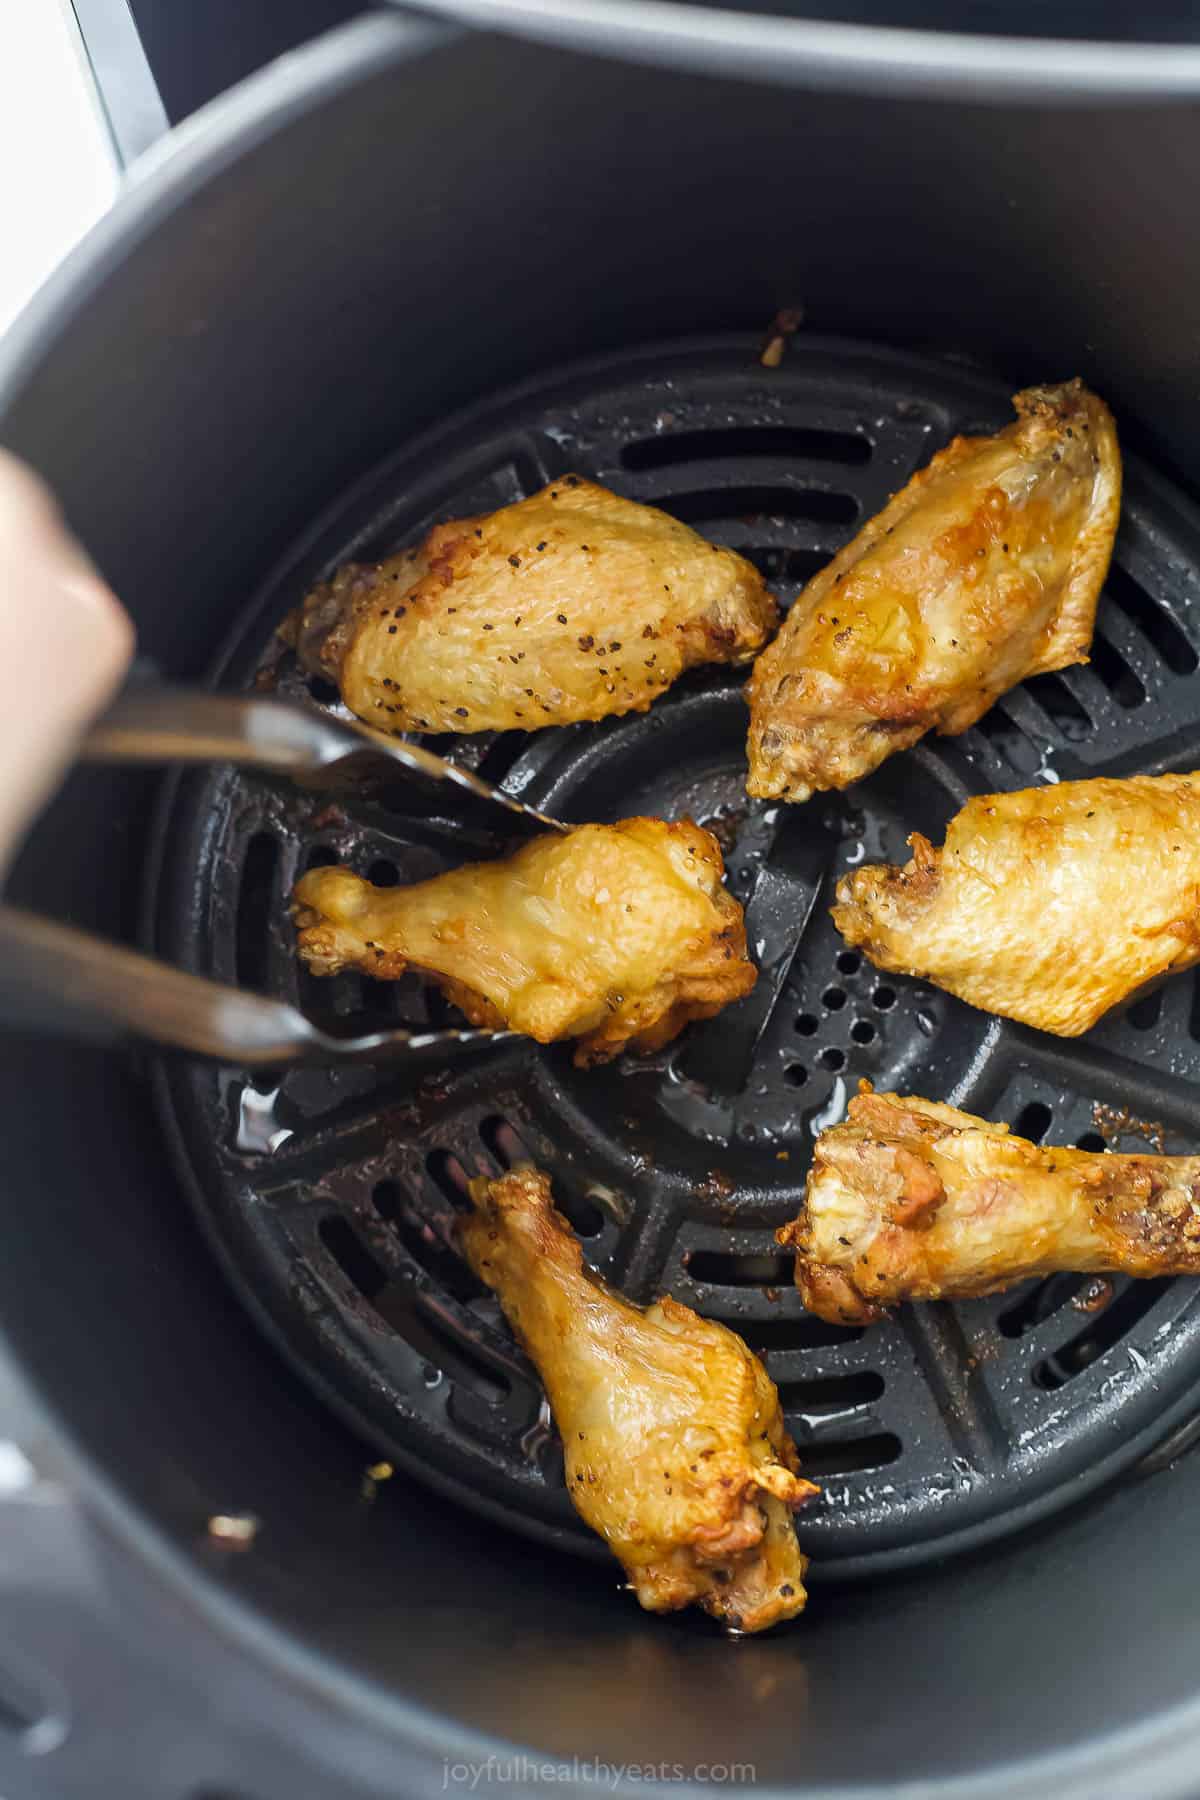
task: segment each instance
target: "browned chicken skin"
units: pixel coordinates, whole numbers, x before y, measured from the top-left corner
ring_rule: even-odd
[[[711,544],[670,516],[572,475],[491,514],[437,525],[420,545],[377,565],[348,565],[310,595],[284,629],[308,668],[337,682],[347,706],[370,724],[388,731],[472,732],[513,728],[528,730],[644,710],[685,670],[699,664],[745,662],[761,648],[777,623],[777,606],[754,567],[734,552]]]
[[[748,684],[750,795],[802,801],[815,791],[845,787],[930,731],[957,734],[973,723],[999,695],[1027,676],[1086,660],[1099,595],[1107,570],[1120,507],[1121,466],[1112,416],[1078,380],[1015,395],[1016,421],[994,437],[954,439],[804,588],[774,642],[759,656]]]
[[[300,956],[319,975],[354,967],[380,979],[396,979],[411,965],[432,976],[476,1026],[509,1026],[544,1042],[577,1037],[576,1063],[608,1061],[628,1045],[651,1050],[671,1040],[689,1021],[711,1016],[752,989],[757,973],[747,958],[742,909],[722,885],[724,866],[714,837],[693,823],[634,818],[612,826],[588,825],[538,838],[502,861],[467,865],[411,887],[377,888],[343,868],[318,868],[300,878],[293,903]]]
[[[950,823],[942,851],[914,833],[913,858],[903,869],[885,865],[862,866],[840,880],[832,918],[848,943],[862,948],[877,967],[930,980],[971,1004],[1065,1037],[1087,1031],[1106,1011],[1165,973],[1186,969],[1200,960],[1200,774],[1089,780],[972,798]]]
[[[797,1545],[789,1511],[818,1490],[798,1475],[797,1452],[784,1427],[777,1391],[762,1365],[732,1331],[665,1297],[643,1311],[584,1268],[579,1242],[552,1202],[550,1177],[526,1164],[497,1180],[472,1182],[473,1215],[460,1224],[461,1243],[472,1268],[497,1294],[516,1337],[539,1370],[563,1444],[568,1490],[576,1509],[619,1558],[643,1608],[669,1612],[695,1602],[736,1630],[757,1632],[803,1610],[807,1561]]]
[[[777,1238],[798,1251],[795,1278],[807,1310],[836,1323],[867,1323],[902,1301],[978,1296],[1055,1272],[1124,1273],[1138,1277],[1200,1273],[1200,1157],[1106,1154],[1035,1144],[1009,1133],[1009,1128],[925,1099],[873,1093],[865,1088],[849,1105],[847,1121],[824,1132],[817,1141],[802,1213]]]

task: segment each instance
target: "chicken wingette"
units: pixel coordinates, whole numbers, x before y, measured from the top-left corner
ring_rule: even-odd
[[[682,672],[698,664],[746,662],[763,646],[777,622],[777,605],[754,567],[740,555],[710,543],[663,511],[631,501],[571,474],[524,500],[487,515],[439,524],[419,546],[377,564],[348,565],[311,593],[283,630],[308,668],[336,682],[348,707],[367,722],[388,732],[455,732],[539,728],[645,710]]]
[[[473,1214],[460,1223],[460,1240],[471,1267],[497,1294],[515,1335],[542,1377],[563,1447],[568,1491],[578,1513],[619,1558],[643,1608],[668,1612],[696,1602],[735,1630],[757,1632],[803,1610],[807,1561],[797,1544],[789,1511],[818,1490],[799,1476],[796,1449],[785,1429],[777,1390],[760,1362],[735,1333],[665,1296],[643,1311],[584,1268],[579,1241],[552,1203],[550,1177],[526,1164],[497,1179],[472,1182]]]
[[[1200,1273],[1200,1157],[1109,1154],[1033,1144],[999,1125],[927,1100],[867,1091],[850,1102],[847,1120],[818,1137],[801,1216],[776,1235],[797,1250],[795,1277],[807,1310],[835,1323],[868,1323],[902,1301],[978,1296],[1057,1272],[1124,1273],[1137,1277]]]
[[[757,973],[747,957],[742,909],[722,885],[724,866],[715,838],[692,822],[634,818],[615,825],[587,825],[537,838],[504,860],[467,865],[410,887],[376,887],[341,866],[308,871],[296,885],[293,904],[300,956],[317,975],[354,967],[380,979],[397,979],[410,966],[431,975],[476,1026],[512,1028],[539,1041],[578,1038],[575,1060],[580,1066],[611,1059],[628,1045],[647,1051],[668,1042],[691,1020],[710,1017],[752,989]]]
[[[904,868],[868,864],[841,878],[832,915],[841,934],[882,969],[922,977],[981,1008],[1065,1037],[1086,1032],[1106,1011],[1159,977],[1200,961],[1200,774],[1089,780],[972,798],[951,821],[940,852],[918,833],[909,838],[914,857]]]
[[[758,658],[748,684],[750,795],[801,801],[817,790],[843,788],[930,731],[957,734],[977,720],[999,695],[1027,676],[1086,660],[1098,598],[1108,567],[1120,507],[1121,467],[1113,419],[1104,404],[1077,380],[1015,395],[1016,421],[993,437],[955,438],[804,588],[777,637]]]

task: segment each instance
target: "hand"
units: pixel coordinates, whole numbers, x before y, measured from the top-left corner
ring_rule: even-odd
[[[0,450],[0,667],[6,671],[6,700],[0,711],[0,870],[8,864],[29,822],[54,790],[84,730],[117,688],[133,654],[133,623],[70,534],[48,489],[29,469]]]

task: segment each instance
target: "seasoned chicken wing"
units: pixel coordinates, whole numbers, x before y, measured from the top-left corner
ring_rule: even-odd
[[[941,852],[918,833],[908,839],[915,855],[904,868],[866,865],[841,878],[832,917],[849,944],[861,947],[878,967],[931,980],[971,1004],[1066,1037],[1086,1032],[1104,1012],[1156,978],[1200,961],[1200,774],[1091,780],[972,798],[952,820]]]
[[[526,1164],[497,1180],[472,1182],[474,1213],[459,1226],[463,1248],[474,1271],[497,1293],[515,1335],[540,1372],[563,1445],[568,1491],[578,1512],[618,1556],[643,1607],[659,1612],[697,1603],[736,1630],[757,1632],[803,1610],[807,1561],[798,1548],[789,1511],[818,1490],[799,1476],[796,1450],[784,1427],[777,1391],[759,1360],[733,1332],[667,1297],[642,1311],[584,1268],[579,1242],[552,1203],[550,1177]]]
[[[866,1323],[901,1301],[975,1296],[995,1292],[1028,1278],[1062,1272],[1126,1273],[1138,1277],[1200,1273],[1200,1157],[1106,1154],[1036,1144],[1009,1134],[1009,1128],[925,1099],[873,1093],[865,1088],[849,1105],[847,1120],[818,1137],[801,1216],[776,1235],[798,1251],[795,1277],[807,1310],[836,1323]]]
[[[1085,660],[1118,520],[1122,472],[1112,417],[1104,404],[1077,380],[1015,395],[1016,421],[994,437],[954,439],[803,590],[778,636],[757,660],[747,690],[751,713],[748,747],[751,795],[801,801],[817,790],[843,788],[934,728],[945,735],[963,732],[1002,693],[1025,677]]]
[[[369,723],[387,731],[473,732],[512,728],[527,730],[643,710],[684,671],[698,664],[744,662],[762,647],[777,622],[777,606],[754,567],[734,552],[714,545],[668,515],[572,475],[490,515],[437,525],[421,545],[377,565],[348,565],[310,595],[285,628],[307,667],[337,682],[347,706]]]
[[[353,967],[383,979],[397,979],[410,965],[432,976],[476,1026],[508,1026],[542,1042],[577,1037],[576,1063],[608,1061],[628,1045],[650,1050],[668,1042],[691,1020],[709,1017],[753,988],[757,973],[747,958],[742,909],[722,885],[724,867],[715,838],[693,823],[634,818],[611,826],[587,825],[537,838],[504,860],[464,866],[411,887],[379,888],[340,867],[314,868],[297,883],[293,906],[301,958],[319,975]]]

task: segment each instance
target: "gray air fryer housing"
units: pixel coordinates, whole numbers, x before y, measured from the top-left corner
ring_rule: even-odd
[[[496,441],[498,400],[556,474],[546,427],[588,380],[622,388],[586,441],[615,481],[684,509],[679,471],[646,446],[695,406],[700,378],[728,412],[723,462],[687,474],[687,508],[725,522],[790,593],[906,458],[926,453],[904,435],[904,380],[937,432],[1001,417],[1003,386],[1076,372],[1116,411],[1131,456],[1131,509],[1106,645],[1094,668],[1038,692],[972,742],[997,785],[1021,786],[1053,748],[1061,767],[1195,765],[1196,166],[1200,116],[1185,102],[861,98],[386,17],[362,21],[279,63],[152,152],[124,198],[4,344],[0,435],[57,487],[74,525],[137,618],[142,648],[172,679],[246,678],[251,600],[278,607],[302,574],[359,535],[413,528],[420,497],[466,499],[470,435]],[[451,1765],[495,1758],[517,1789],[588,1785],[588,1765],[754,1765],[753,1785],[803,1796],[1190,1795],[1199,1784],[1191,1295],[1180,1283],[1127,1303],[1116,1328],[1091,1336],[1064,1291],[1011,1297],[953,1330],[994,1332],[1020,1389],[1051,1398],[1069,1454],[1006,1493],[1004,1453],[989,1467],[989,1530],[956,1533],[965,1470],[932,1456],[921,1533],[894,1535],[885,1565],[829,1543],[808,1616],[772,1637],[733,1644],[701,1621],[638,1613],[609,1565],[554,1546],[572,1528],[551,1500],[524,1536],[450,1497],[518,1481],[498,1449],[485,1479],[371,1405],[372,1380],[390,1357],[362,1320],[414,1243],[402,1196],[390,1224],[365,1188],[345,1202],[366,1265],[336,1232],[309,1241],[303,1268],[323,1280],[321,1306],[286,1309],[269,1169],[229,1178],[227,1116],[187,1067],[7,1038],[0,1049],[9,1234],[0,1264],[12,1429],[40,1477],[0,1500],[0,1785],[9,1796],[275,1800],[440,1792]],[[884,999],[832,941],[782,980],[800,1136],[836,1078],[883,1069],[891,1014],[929,1039],[912,1073],[1028,1128],[1087,1136],[1086,1102],[1126,1094],[1168,1126],[1168,1148],[1200,1142],[1190,981],[1071,1061],[1015,1039],[1003,1084],[971,1089],[961,1014],[919,996]],[[34,833],[11,882],[14,898],[128,940],[281,968],[270,927],[212,938],[196,821],[223,825],[229,790],[177,791],[153,775],[75,773]],[[805,309],[782,383],[858,382],[887,455],[832,442],[857,428],[784,419],[785,437],[755,446],[765,379],[754,346],[780,306]],[[753,1335],[795,1296],[763,1296],[753,1272],[708,1263],[710,1303]],[[929,804],[928,763],[897,764],[896,815]],[[895,1438],[895,1460],[956,1411],[944,1391]],[[759,1237],[695,1244],[676,1291],[704,1287],[693,1253],[761,1255]],[[223,1550],[206,1531],[215,1514],[259,1521],[253,1545]],[[835,1434],[810,1390],[804,1435],[816,1460]],[[399,1472],[369,1499],[363,1470],[382,1448]],[[402,1150],[410,1095],[375,1117]],[[948,1365],[923,1326],[908,1362]],[[356,1316],[355,1355],[335,1374],[337,1335]],[[827,457],[838,471],[798,484],[799,464]]]

